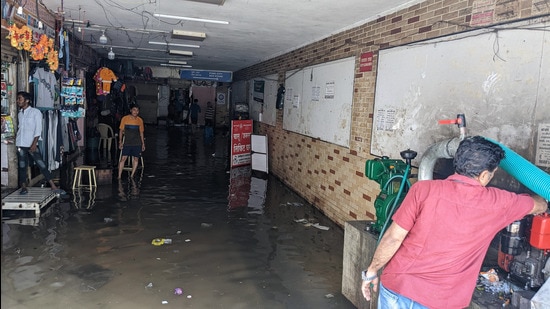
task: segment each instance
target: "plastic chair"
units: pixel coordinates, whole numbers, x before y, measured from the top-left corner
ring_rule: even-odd
[[[104,150],[104,154],[105,152],[109,154],[111,153],[111,145],[112,145],[114,141],[116,144],[116,140],[114,132],[111,126],[107,124],[103,123],[99,123],[97,127],[100,134],[99,148]]]

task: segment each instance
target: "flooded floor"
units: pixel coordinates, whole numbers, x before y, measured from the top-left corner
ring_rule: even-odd
[[[184,127],[152,127],[146,127],[147,149],[144,154],[144,167],[131,179],[125,171],[121,181],[114,179],[112,184],[99,185],[97,190],[70,190],[73,173],[71,166],[86,163],[106,167],[110,165],[92,151],[65,166],[60,172],[60,183],[69,194],[46,207],[35,224],[14,224],[22,214],[15,211],[3,213],[2,237],[1,308],[355,308],[341,293],[343,230],[273,177],[251,172],[249,166],[229,170],[227,166],[228,139],[219,131],[213,144],[204,143],[202,131],[191,133]],[[157,239],[172,239],[170,244],[153,245]]]

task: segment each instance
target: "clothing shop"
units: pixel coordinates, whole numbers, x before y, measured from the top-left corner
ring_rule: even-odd
[[[103,65],[98,66],[93,64],[97,58],[93,50],[82,45],[80,40],[63,27],[63,22],[43,6],[37,4],[35,10],[28,8],[20,11],[15,3],[7,2],[2,9],[1,80],[2,85],[1,100],[1,150],[2,158],[1,183],[3,187],[16,188],[22,180],[18,180],[18,161],[15,139],[19,121],[23,114],[19,111],[16,101],[17,92],[24,91],[32,95],[31,106],[41,111],[42,117],[42,131],[38,144],[42,158],[55,181],[60,167],[78,155],[82,149],[92,148],[97,151],[100,134],[97,129],[98,120],[114,125],[125,109],[124,84],[120,81],[112,70]],[[44,180],[38,167],[30,162],[26,180],[29,186],[40,184]]]

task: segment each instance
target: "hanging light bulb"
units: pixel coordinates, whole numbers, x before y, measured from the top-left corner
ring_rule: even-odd
[[[78,33],[79,32],[83,31],[82,30],[80,26],[77,28]]]
[[[114,60],[115,58],[115,54],[112,49],[112,47],[111,47],[109,52],[108,53],[108,59],[110,60]]]
[[[40,20],[38,23],[38,29],[43,29],[43,24]]]
[[[102,44],[106,44],[108,41],[108,40],[105,34],[105,32],[104,30],[102,34],[99,38],[99,42]]]
[[[23,13],[23,7],[21,6],[20,5],[17,9],[17,13],[18,15],[22,15]]]

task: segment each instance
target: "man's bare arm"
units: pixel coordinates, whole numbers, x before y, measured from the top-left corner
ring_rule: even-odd
[[[536,195],[531,196],[534,200],[534,204],[533,208],[529,214],[537,215],[542,213],[546,212],[548,208],[548,204],[546,200],[540,196]]]

